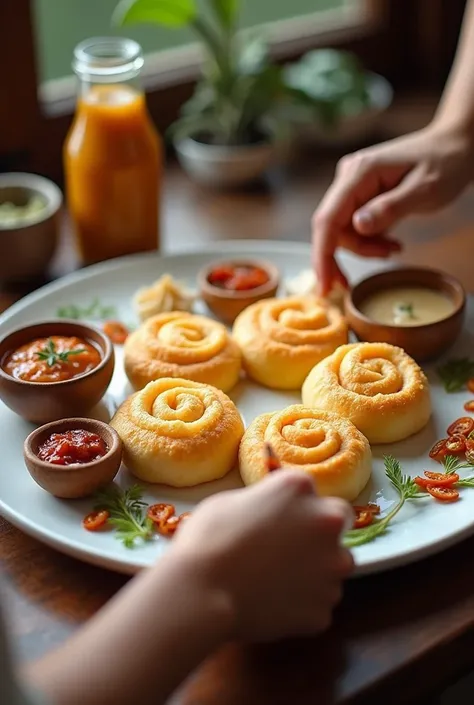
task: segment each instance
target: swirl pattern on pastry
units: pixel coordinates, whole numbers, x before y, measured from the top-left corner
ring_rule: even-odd
[[[384,343],[358,343],[340,347],[330,356],[314,367],[303,384],[302,393],[303,402],[307,407],[330,410],[351,420],[371,443],[390,443],[402,440],[422,429],[429,420],[431,413],[429,386],[426,376],[414,360],[400,348]]]
[[[296,389],[300,388],[306,376],[315,364],[332,353],[338,346],[348,342],[348,329],[344,318],[337,308],[316,297],[308,296],[262,300],[250,306],[239,315],[234,323],[233,334],[242,351],[245,368],[251,378],[269,387],[277,389]]]
[[[224,325],[206,317],[183,312],[171,312],[156,315],[148,319],[133,333],[129,336],[124,347],[124,361],[126,374],[135,389],[141,389],[151,381],[166,377],[183,378],[215,386],[224,391],[230,390],[238,381],[241,367],[241,354],[237,344],[232,339]]]
[[[134,394],[120,406],[111,422],[111,426],[116,429],[123,442],[125,463],[132,473],[142,480],[153,483],[162,483],[177,487],[192,486],[221,478],[234,466],[244,429],[241,417],[233,402],[220,390],[210,386],[183,379],[168,378],[149,383],[144,389]]]
[[[246,431],[241,443],[239,453],[240,470],[243,481],[247,486],[261,479],[268,473],[263,452],[264,443],[269,443],[283,466],[297,467],[310,474],[315,482],[318,493],[325,496],[336,496],[352,501],[358,496],[368,482],[371,472],[371,453],[369,443],[360,431],[349,421],[331,412],[309,409],[301,405],[293,405],[279,412],[264,414],[256,418]]]

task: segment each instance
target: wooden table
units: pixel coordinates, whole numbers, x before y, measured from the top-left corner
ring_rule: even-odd
[[[326,705],[418,703],[431,696],[474,665],[474,537],[444,553],[414,565],[385,574],[350,581],[332,631],[320,638],[259,648],[230,645],[208,661],[171,700],[172,705]],[[174,166],[167,176],[164,221],[164,250],[175,251],[222,239],[255,238],[305,241],[309,236],[309,221],[312,210],[332,177],[335,158],[314,154],[284,174],[274,174],[268,187],[236,195],[207,193],[191,185]],[[99,608],[127,579],[81,563],[46,547],[0,520],[0,552],[1,584],[20,657],[30,659],[59,644]],[[474,196],[468,192],[453,207],[434,218],[408,222],[400,229],[406,247],[401,260],[434,265],[456,274],[473,294]],[[402,118],[410,117],[406,129],[423,124],[433,107],[433,101],[393,114],[393,124],[399,132]],[[66,226],[64,241],[54,268],[56,274],[72,269],[75,259]],[[3,292],[0,301],[3,309],[23,292]]]

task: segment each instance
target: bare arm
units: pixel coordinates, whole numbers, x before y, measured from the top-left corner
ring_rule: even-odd
[[[54,705],[102,705],[107,702],[119,705],[142,702],[162,703],[184,678],[192,670],[230,634],[232,617],[230,604],[223,592],[211,589],[203,570],[194,559],[170,556],[163,559],[161,570],[150,570],[131,583],[74,637],[63,647],[31,667],[26,675],[37,690],[46,694]]]
[[[312,479],[299,472],[284,471],[272,475],[253,487],[220,494],[206,500],[180,530],[169,551],[155,567],[139,575],[72,639],[64,646],[27,670],[26,679],[55,705],[128,705],[141,702],[162,703],[196,666],[228,638],[253,641],[264,641],[320,631],[329,625],[333,607],[340,598],[342,581],[352,569],[352,557],[340,546],[339,537],[347,520],[351,521],[350,507],[341,500],[316,498]]]
[[[435,122],[448,126],[469,131],[474,131],[474,0],[468,0],[466,7],[462,30],[454,63],[435,118]]]
[[[339,162],[334,180],[314,214],[312,222],[313,261],[320,285],[320,293],[327,294],[335,282],[347,283],[335,257],[335,251],[340,247],[366,257],[386,257],[400,249],[400,244],[387,236],[388,231],[406,216],[433,211],[446,205],[461,193],[473,178],[474,172],[474,0],[469,0],[466,10],[462,33],[455,62],[439,108],[431,124],[422,130],[379,145],[375,145],[346,156]]]

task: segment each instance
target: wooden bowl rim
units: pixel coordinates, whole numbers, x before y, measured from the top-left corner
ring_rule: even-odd
[[[439,326],[456,317],[466,306],[466,293],[461,283],[452,275],[430,267],[397,267],[370,275],[362,279],[347,292],[345,298],[345,309],[364,323],[372,327],[377,327],[392,331],[409,331],[413,333]],[[359,309],[354,300],[359,290],[370,281],[381,281],[390,276],[399,273],[415,276],[420,273],[433,275],[438,278],[439,282],[444,282],[452,290],[456,291],[458,298],[457,302],[453,296],[450,297],[455,307],[451,314],[434,322],[410,326],[380,323],[368,317]],[[443,290],[441,286],[436,287],[427,287],[437,291]],[[417,285],[415,278],[412,285]],[[386,288],[392,288],[392,285]]]
[[[50,319],[18,327],[8,333],[0,339],[0,376],[9,381],[25,387],[52,389],[61,386],[76,384],[97,374],[101,371],[109,364],[114,352],[113,345],[109,337],[98,328],[88,324],[69,319],[57,318],[59,319]],[[2,354],[1,350],[9,338],[21,332],[36,328],[38,326],[54,326],[60,323],[71,327],[72,331],[77,331],[77,327],[88,330],[99,337],[102,341],[104,351],[100,363],[90,371],[67,380],[61,380],[53,382],[35,382],[16,378],[6,372],[3,368],[3,360],[8,351],[6,351]],[[85,337],[82,333],[79,337]]]
[[[225,300],[237,300],[241,301],[265,295],[278,287],[280,279],[280,274],[278,268],[272,263],[267,260],[248,258],[244,258],[215,260],[207,265],[201,268],[198,274],[198,282],[201,290],[211,296]],[[265,270],[269,277],[268,282],[252,289],[244,291],[235,291],[220,289],[209,282],[208,277],[211,271],[218,266],[227,266],[243,266],[258,267]]]
[[[71,417],[62,419],[44,424],[31,432],[25,440],[23,448],[25,457],[36,469],[59,473],[75,471],[74,475],[81,470],[85,471],[96,467],[118,455],[122,455],[122,442],[116,430],[106,423],[99,420],[82,417]],[[72,430],[78,428],[96,433],[105,441],[109,448],[106,454],[100,458],[86,463],[74,463],[67,465],[58,465],[41,460],[33,450],[33,446],[40,436],[48,436],[56,432],[60,433],[67,430]]]

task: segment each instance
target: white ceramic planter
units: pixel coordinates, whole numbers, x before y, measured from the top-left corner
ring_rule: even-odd
[[[260,143],[244,146],[220,146],[201,143],[191,138],[175,141],[175,148],[180,164],[193,180],[204,185],[216,188],[228,188],[240,186],[254,181],[260,177],[273,162],[276,156],[277,148],[273,143]]]

